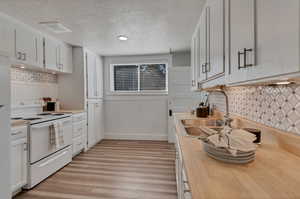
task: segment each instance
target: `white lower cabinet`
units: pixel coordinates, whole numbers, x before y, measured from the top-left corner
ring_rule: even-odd
[[[19,190],[25,185],[27,184],[27,164],[28,160],[27,155],[27,127],[25,126],[23,127],[17,127],[12,129],[12,133],[11,152],[11,191],[13,194]]]
[[[88,148],[90,148],[92,147],[99,142],[104,138],[104,134],[103,107],[103,100],[92,100],[88,102]]]
[[[87,118],[86,113],[80,113],[78,114],[74,114],[73,117],[73,138],[72,151],[73,157],[79,154],[82,150],[86,148],[87,126]]]
[[[177,189],[178,199],[192,199],[192,196],[190,188],[186,174],[182,157],[181,151],[178,140],[178,138],[176,135],[176,143],[175,141],[176,149],[176,162],[175,160],[176,175]]]

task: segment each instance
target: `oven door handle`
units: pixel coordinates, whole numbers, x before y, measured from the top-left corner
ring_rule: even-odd
[[[63,156],[67,153],[68,153],[68,151],[64,151],[64,152],[60,154],[53,158],[52,158],[45,162],[39,165],[38,167],[43,167],[49,164],[54,161]]]

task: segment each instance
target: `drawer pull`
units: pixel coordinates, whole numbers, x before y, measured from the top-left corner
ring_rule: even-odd
[[[184,190],[184,193],[191,193],[191,191],[189,190]]]
[[[19,132],[13,132],[12,135],[17,135],[22,133],[22,131],[17,131]]]

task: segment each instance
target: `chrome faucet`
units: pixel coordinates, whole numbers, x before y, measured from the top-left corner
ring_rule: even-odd
[[[233,120],[234,119],[230,118],[229,111],[229,100],[228,96],[224,90],[224,89],[223,85],[222,87],[214,89],[210,89],[206,90],[208,93],[208,97],[209,99],[209,94],[215,92],[222,93],[225,97],[226,108],[226,112],[224,116],[224,125],[229,127],[232,128],[231,124]]]

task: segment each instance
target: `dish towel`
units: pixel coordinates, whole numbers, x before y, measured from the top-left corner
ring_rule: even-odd
[[[53,124],[54,128],[55,141],[55,145],[58,150],[60,147],[59,136],[59,132],[60,132],[58,123],[55,123]]]
[[[60,146],[64,145],[64,141],[63,126],[63,122],[59,122],[57,123],[58,125],[58,130],[59,128],[58,137],[58,141]]]
[[[56,141],[55,140],[55,132],[54,125],[53,124],[49,126],[49,131],[50,135],[49,133],[49,140],[50,138],[49,142],[51,146],[55,145]]]
[[[255,151],[257,146],[252,142],[256,139],[256,136],[245,131],[241,129],[232,129],[229,127],[225,127],[219,134],[215,134],[208,137],[207,140],[215,146],[215,147],[220,148],[224,148],[228,150],[233,156],[237,155],[238,151],[245,152],[250,152]]]

